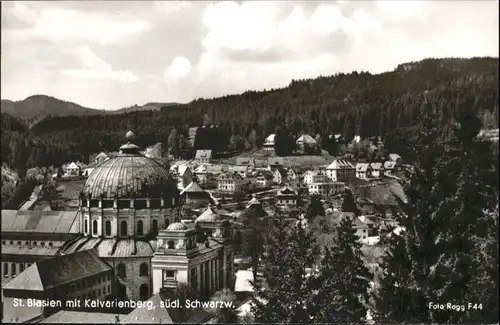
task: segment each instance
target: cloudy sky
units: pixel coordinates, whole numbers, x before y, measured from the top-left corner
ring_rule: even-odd
[[[20,100],[34,94],[46,94],[93,108],[112,109],[149,102],[186,102],[201,97],[211,97],[260,89],[286,86],[291,80],[360,70],[376,73],[393,69],[400,63],[431,57],[498,56],[499,40],[498,1],[373,1],[349,1],[299,2],[295,1],[223,2],[178,2],[172,1],[114,2],[2,2],[1,59],[1,94],[3,99]]]

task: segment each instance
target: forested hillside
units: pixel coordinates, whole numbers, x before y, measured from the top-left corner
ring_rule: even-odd
[[[2,114],[2,161],[21,170],[34,165],[43,166],[58,165],[69,160],[78,159],[85,161],[89,154],[102,150],[116,150],[124,140],[124,134],[129,128],[136,133],[138,146],[146,146],[161,141],[167,150],[169,135],[174,127],[180,136],[188,138],[188,127],[201,125],[205,113],[226,132],[228,146],[236,137],[239,149],[248,149],[260,145],[261,141],[278,126],[287,133],[297,135],[303,132],[326,139],[329,134],[340,133],[350,140],[356,133],[363,137],[382,136],[389,150],[404,151],[404,144],[400,141],[408,130],[419,122],[423,98],[422,93],[428,89],[428,96],[440,109],[443,126],[451,121],[455,113],[468,106],[481,118],[484,128],[497,127],[499,111],[499,58],[475,58],[470,59],[432,59],[402,64],[393,71],[377,75],[360,72],[292,81],[288,87],[257,92],[253,91],[211,99],[197,99],[188,104],[166,107],[160,111],[142,111],[116,115],[97,115],[50,117],[44,119],[28,130],[20,129],[6,114]]]

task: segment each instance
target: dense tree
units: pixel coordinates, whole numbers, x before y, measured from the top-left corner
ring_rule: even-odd
[[[319,196],[311,196],[311,199],[306,211],[306,219],[310,221],[319,216],[325,216],[325,211],[323,205]]]
[[[308,307],[312,292],[306,274],[306,268],[312,267],[317,257],[317,250],[315,242],[310,233],[299,221],[298,225],[296,220],[287,220],[284,215],[276,211],[276,217],[272,219],[267,238],[264,256],[262,260],[265,288],[256,285],[256,295],[252,300],[252,307],[256,322],[271,323],[277,322],[282,323],[295,323],[310,322]]]
[[[333,247],[324,248],[320,266],[313,276],[313,286],[315,294],[311,301],[313,321],[317,323],[360,323],[366,319],[369,283],[372,277],[362,258],[361,244],[352,223],[352,218],[346,217],[341,222],[338,228]]]
[[[40,198],[48,203],[52,210],[58,210],[61,206],[62,194],[62,190],[58,188],[58,184],[54,181],[47,178],[46,178],[42,186],[42,189],[40,194]]]
[[[169,152],[172,156],[176,158],[180,156],[180,152],[179,137],[178,133],[176,129],[172,129],[170,132],[168,139],[168,148]]]
[[[266,231],[266,220],[262,219],[262,215],[257,214],[261,211],[255,211],[251,208],[243,211],[240,216],[241,228],[241,252],[243,257],[249,258],[254,280],[257,279],[257,275],[260,262],[264,252],[264,246]]]

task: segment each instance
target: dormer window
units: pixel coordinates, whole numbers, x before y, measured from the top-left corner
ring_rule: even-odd
[[[167,243],[167,249],[175,249],[175,242],[173,240],[169,240]]]

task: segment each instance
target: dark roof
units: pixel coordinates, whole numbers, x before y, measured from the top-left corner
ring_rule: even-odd
[[[21,211],[11,210],[1,210],[1,232],[19,232],[42,233],[57,233],[61,234],[76,233],[79,231],[79,211],[45,211],[25,210]]]
[[[105,198],[111,199],[117,197],[145,197],[149,196],[156,197],[165,189],[165,185],[169,182],[169,173],[163,166],[153,159],[148,158],[137,154],[122,154],[115,158],[112,158],[101,163],[89,176],[82,190],[86,196],[90,195],[95,198],[99,198],[101,195]]]
[[[79,279],[87,277],[113,269],[106,262],[99,258],[93,250],[89,250],[71,254],[53,257],[36,262],[15,278],[12,281],[5,285],[3,289],[20,290],[41,291]]]
[[[120,317],[120,323],[151,323],[174,324],[184,323],[201,324],[212,318],[211,314],[200,308],[160,308],[160,301],[170,300],[174,301],[177,297],[173,293],[166,291],[162,291],[154,295],[147,301],[153,301],[153,305],[157,307],[153,309],[145,308],[137,308],[124,318]]]

